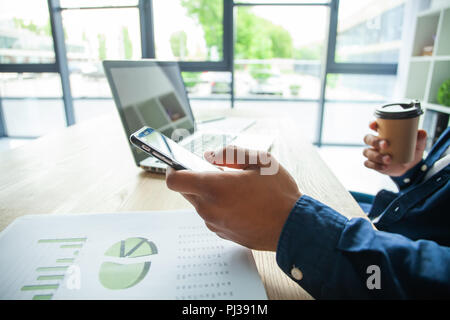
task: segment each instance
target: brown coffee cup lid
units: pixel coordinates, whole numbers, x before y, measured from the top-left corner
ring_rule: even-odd
[[[378,107],[375,112],[375,117],[383,119],[405,119],[414,118],[419,116],[423,114],[423,111],[420,104],[419,100],[413,100],[410,104],[400,103],[394,103]]]

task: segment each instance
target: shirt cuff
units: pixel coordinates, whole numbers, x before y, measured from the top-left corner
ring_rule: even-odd
[[[390,177],[400,190],[402,190],[410,186],[411,185],[423,174],[422,167],[425,163],[426,162],[422,159],[421,161],[412,168],[407,171],[404,175],[396,177]]]
[[[281,233],[278,243],[276,258],[278,264],[281,269],[304,289],[314,297],[319,298],[323,296],[322,290],[325,286],[328,276],[332,273],[333,263],[340,253],[337,247],[341,234],[348,220],[348,219],[337,212],[309,196],[303,195],[297,201],[290,213]]]

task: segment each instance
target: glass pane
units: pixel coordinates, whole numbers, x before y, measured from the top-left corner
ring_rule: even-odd
[[[375,103],[354,103],[349,102],[345,103],[333,103],[329,102],[325,104],[325,108],[323,128],[323,143],[356,144],[363,144],[363,137],[370,132],[368,125],[374,118],[373,114],[376,107],[380,105]]]
[[[61,99],[40,99],[38,100],[33,98],[25,99],[17,99],[11,100],[7,98],[2,100],[3,112],[5,120],[7,135],[16,137],[25,136],[23,137],[40,136],[46,134],[58,129],[65,127],[65,118],[63,102]]]
[[[63,8],[75,8],[92,7],[115,6],[121,6],[136,5],[138,4],[138,0],[60,0],[60,6]]]
[[[235,102],[235,107],[236,111],[239,110],[239,115],[259,119],[257,118],[273,119],[274,117],[282,119],[291,119],[295,122],[297,132],[301,133],[302,139],[313,142],[315,138],[317,130],[319,105],[318,102],[286,101],[272,101],[268,98],[263,100],[239,100]]]
[[[235,88],[236,96],[246,98],[261,98],[266,99],[270,97],[296,99],[318,99],[320,94],[320,76],[327,21],[327,8],[319,6],[310,7],[298,6],[256,6],[254,7],[238,7],[236,17],[235,72]]]
[[[323,128],[323,143],[330,143],[357,144],[363,144],[363,138],[370,130],[368,127],[369,122],[374,119],[373,113],[376,107],[387,102],[392,102],[393,97],[396,84],[396,76],[376,75],[343,75],[329,74],[327,78],[326,99]]]
[[[277,0],[244,0],[240,1],[238,0],[233,1],[236,3],[275,3],[279,2],[284,3],[300,3],[300,4],[304,3],[308,4],[313,3],[328,3],[331,1],[329,0]]]
[[[219,98],[229,99],[231,91],[231,72],[183,72],[182,74],[185,86],[187,91],[190,98],[201,97],[211,97],[215,99],[221,99]]]
[[[195,61],[222,61],[223,53],[223,0],[165,0],[163,1],[153,1],[156,55],[157,59],[172,60]]]
[[[100,100],[96,99],[85,99],[81,100],[74,100],[74,104],[75,118],[77,123],[83,121],[103,115],[109,113],[115,112],[116,108],[113,100],[111,99]]]
[[[329,100],[352,101],[386,101],[393,97],[397,79],[396,76],[382,75],[365,75],[333,74],[328,74],[327,78],[326,99]]]
[[[0,97],[7,97],[62,97],[62,92],[60,76],[56,73],[0,73]]]
[[[405,5],[404,4],[405,0],[394,1],[390,0],[340,0],[336,49],[336,62],[377,63],[397,63],[401,46],[403,19]]]
[[[0,1],[0,63],[53,63],[55,59],[47,1],[43,0],[17,0],[13,1]]]
[[[69,64],[72,93],[74,97],[110,97],[111,93],[105,77],[101,61],[107,59],[141,59],[141,48],[139,18],[138,9],[92,9],[90,10],[66,10],[62,12],[63,24],[66,36],[66,45]]]

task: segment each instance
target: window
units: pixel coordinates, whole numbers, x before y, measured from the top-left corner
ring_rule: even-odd
[[[153,1],[155,38],[156,58],[166,60],[195,61],[221,61],[223,58],[223,0],[166,0],[162,1]]]
[[[0,95],[2,98],[2,106],[6,132],[7,135],[17,137],[30,137],[39,136],[65,126],[65,122],[64,107],[62,97],[61,83],[58,74],[54,73],[0,73]]]
[[[253,4],[251,3],[262,4],[275,4],[278,2],[282,3],[301,4],[315,4],[320,3],[324,4],[330,2],[330,0],[284,0],[280,1],[268,0],[244,0],[240,1],[238,0],[234,0],[235,3],[246,3]]]
[[[69,70],[74,112],[76,123],[107,113],[114,112],[115,108],[110,89],[103,70],[102,60],[109,59],[123,60],[128,59],[138,59],[142,58],[140,23],[138,0],[83,0],[61,0],[60,3],[63,8],[62,17]]]
[[[101,61],[105,59],[140,59],[141,55],[139,23],[139,13],[137,8],[121,8],[118,9],[63,10],[62,14],[65,37],[67,56],[69,66],[72,94],[75,98],[80,97],[111,97],[111,92],[105,77]]]
[[[327,77],[325,102],[323,108],[323,130],[320,142],[331,144],[362,144],[362,137],[369,131],[368,124],[373,118],[374,108],[380,104],[389,101],[393,97],[397,79],[396,75],[402,37],[405,0],[340,0],[337,14],[336,47],[334,53],[334,58],[329,64]]]
[[[183,72],[182,74],[185,86],[188,94],[190,98],[203,98],[208,97],[216,99],[230,99],[231,87],[231,72],[214,72],[206,71],[204,72]]]
[[[335,62],[342,62],[371,63],[397,63],[398,61],[401,44],[404,9],[404,4],[405,0],[340,0],[339,11]]]
[[[49,14],[46,0],[35,0],[31,1],[23,0],[16,0],[14,1],[0,1],[0,64],[50,63],[54,63],[55,59]]]
[[[235,89],[237,98],[266,99],[293,99],[318,100],[320,95],[321,75],[321,67],[326,30],[327,8],[323,6],[261,6],[241,6],[235,12],[236,30],[235,53]]]
[[[341,74],[329,74],[327,78],[327,99],[324,107],[323,138],[323,143],[328,144],[354,144],[359,145],[363,143],[362,137],[370,131],[368,127],[369,122],[374,121],[374,112],[375,108],[392,98],[396,80],[396,75],[363,75]]]
[[[348,102],[327,102],[325,105],[325,110],[323,128],[323,134],[322,143],[327,144],[338,144],[363,145],[363,137],[370,132],[368,125],[374,118],[373,114],[375,109],[379,104],[367,102],[365,103],[358,102],[357,104]]]
[[[37,97],[62,97],[61,82],[58,73],[0,73],[0,96],[3,98]]]
[[[0,132],[11,137],[33,137],[48,133],[55,129],[64,127],[66,123],[62,95],[61,80],[58,73],[51,73],[56,71],[55,62],[55,55],[49,11],[46,0],[27,1],[20,0],[16,1],[0,1],[0,65],[8,66],[10,73],[0,73],[0,81],[1,115]],[[42,73],[18,71],[22,66],[31,66],[27,69],[38,70]],[[43,68],[39,69],[41,64],[45,64]]]
[[[364,101],[368,102],[372,101],[379,102],[383,102],[389,99],[393,96],[396,83],[396,75],[372,75],[350,74],[328,74],[327,78],[326,99],[334,101]]]
[[[120,6],[137,6],[138,2],[138,0],[60,0],[60,6],[64,8],[79,8],[100,7],[105,6],[109,7]]]
[[[74,107],[75,119],[77,123],[94,118],[101,115],[114,112],[116,109],[113,99],[74,99]]]
[[[44,133],[54,127],[46,120],[53,119],[56,128],[65,120],[70,124],[114,110],[114,104],[101,62],[105,59],[139,59],[143,57],[179,61],[189,96],[199,108],[207,109],[214,105],[218,111],[236,101],[237,107],[264,113],[260,108],[263,99],[266,110],[277,107],[280,113],[294,114],[298,108],[308,125],[315,126],[320,145],[323,126],[325,140],[334,143],[341,138],[346,143],[351,140],[340,126],[339,116],[353,113],[364,119],[371,117],[371,106],[390,99],[395,82],[406,0],[181,0],[31,0],[1,1],[0,9],[0,93],[3,107],[0,111],[0,135],[5,133],[26,136]],[[327,80],[324,88],[322,61],[327,57]],[[53,49],[53,42],[64,41],[66,51]],[[34,128],[28,121],[27,112],[33,115],[39,125]],[[47,5],[61,5],[49,11]],[[20,128],[20,118],[24,119],[24,126]],[[331,36],[326,46],[328,30]]]

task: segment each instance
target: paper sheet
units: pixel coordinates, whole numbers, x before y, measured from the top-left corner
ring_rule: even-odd
[[[111,214],[32,215],[19,218],[0,234],[0,299],[268,299],[259,276],[250,250],[220,238],[208,230],[201,219],[194,211],[177,211],[172,212],[115,213]]]

